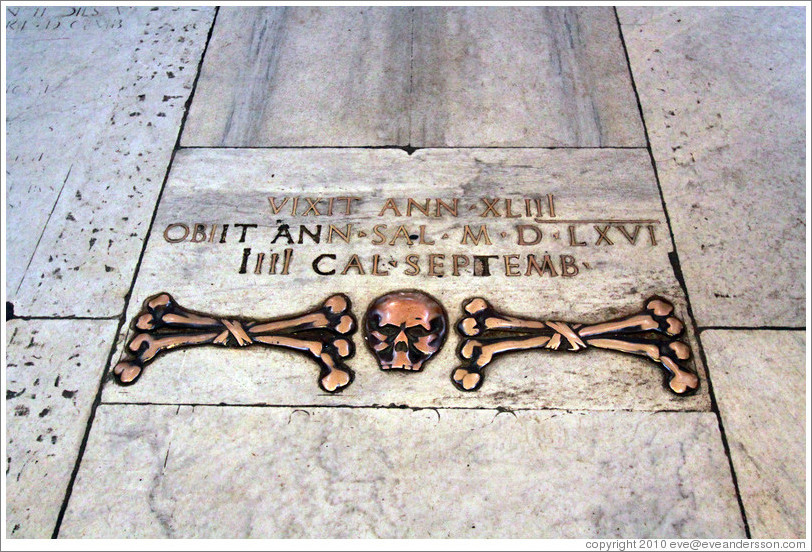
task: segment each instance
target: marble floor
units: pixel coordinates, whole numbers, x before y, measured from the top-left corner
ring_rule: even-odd
[[[806,324],[806,8],[800,7],[221,7],[4,7],[6,66],[5,252],[5,538],[808,538]],[[373,306],[377,297],[399,289],[418,290],[441,306],[422,327],[399,323],[415,372],[382,370],[387,349],[399,355]]]

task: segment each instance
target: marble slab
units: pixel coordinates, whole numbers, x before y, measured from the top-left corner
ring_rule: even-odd
[[[127,321],[134,320],[145,299],[165,291],[185,308],[217,315],[263,319],[288,315],[314,308],[335,292],[349,295],[359,324],[374,298],[398,289],[420,289],[437,298],[446,308],[451,328],[461,316],[463,301],[480,295],[502,311],[552,320],[600,322],[640,311],[650,295],[668,297],[690,329],[684,298],[669,261],[670,239],[648,156],[644,150],[421,150],[410,156],[399,150],[341,149],[208,150],[184,148],[176,156],[133,291]],[[453,387],[449,375],[459,363],[455,355],[461,337],[452,329],[446,344],[420,373],[382,372],[359,332],[355,335],[356,355],[348,362],[358,377],[341,395],[330,395],[317,388],[318,369],[314,361],[289,350],[261,347],[226,349],[209,346],[173,351],[149,364],[136,384],[124,387],[112,382],[103,389],[105,402],[308,405],[383,405],[589,409],[710,410],[701,361],[691,363],[701,380],[698,394],[678,397],[663,387],[662,368],[642,358],[592,348],[577,355],[564,351],[531,351],[499,358],[488,368],[487,380],[478,392],[468,394]],[[474,276],[475,256],[489,255],[489,276]],[[539,264],[548,254],[552,266],[539,275],[526,256],[533,254]],[[537,229],[524,232],[525,245],[518,245],[518,224]],[[319,244],[301,230],[314,232],[322,225]],[[288,274],[282,274],[286,249],[291,257]],[[438,204],[438,199],[457,209],[457,217]],[[607,229],[608,245],[594,228]],[[428,216],[416,209],[429,201]],[[273,254],[278,256],[273,275],[270,266]],[[408,198],[417,198],[409,214]],[[696,349],[690,330],[686,341]],[[337,232],[346,232],[349,244]]]
[[[6,536],[10,538],[51,538],[63,502],[88,420],[118,323],[117,321],[61,320],[24,321],[19,319],[6,322],[6,399],[5,403],[6,449],[5,483]]]
[[[411,21],[409,8],[224,7],[219,10],[215,27],[201,72],[198,88],[182,138],[183,146],[354,146],[407,144],[408,140],[408,109]]]
[[[710,413],[589,413],[531,412],[507,413],[494,410],[393,410],[389,409],[188,407],[139,405],[100,406],[61,530],[60,537],[153,538],[450,538],[539,537],[577,538],[662,537],[744,537],[743,527],[715,416]]]
[[[220,11],[182,141],[184,146],[262,147],[267,146],[511,146],[646,147],[645,137],[620,40],[616,19],[611,8],[297,8],[225,8]]]
[[[168,165],[213,16],[214,8],[51,7],[7,7],[7,153],[6,174],[7,190],[8,300],[14,304],[16,314],[35,316],[115,316],[120,314]],[[82,288],[82,299],[75,291]]]
[[[646,147],[646,141],[620,38],[616,17],[611,7],[476,7],[415,8],[414,19],[413,92],[411,98],[411,145],[425,147],[529,146],[534,147]]]
[[[807,426],[806,413],[806,333],[793,331],[703,331],[701,337],[708,360],[714,391],[724,426],[752,538],[806,539],[806,512],[807,482],[805,430]]]
[[[804,261],[806,223],[805,198],[805,26],[803,7],[635,8],[620,7],[618,11],[684,275],[697,323],[703,326],[803,326],[805,322]]]

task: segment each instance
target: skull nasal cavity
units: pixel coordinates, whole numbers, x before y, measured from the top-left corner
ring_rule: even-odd
[[[394,341],[395,345],[394,350],[397,351],[401,351],[405,352],[409,350],[408,349],[409,340],[404,330],[402,328],[397,335]]]

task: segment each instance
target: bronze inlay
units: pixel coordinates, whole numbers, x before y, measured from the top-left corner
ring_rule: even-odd
[[[620,319],[592,325],[515,317],[497,311],[483,298],[473,298],[463,305],[464,314],[457,324],[457,330],[464,337],[457,354],[465,361],[463,365],[453,370],[451,376],[453,382],[460,390],[471,391],[480,388],[484,380],[484,369],[497,355],[509,352],[536,349],[565,350],[577,352],[593,347],[642,356],[660,364],[664,371],[667,387],[676,394],[685,395],[697,390],[699,383],[697,376],[683,365],[692,356],[689,346],[677,339],[684,331],[684,323],[673,315],[674,306],[663,298],[653,297],[647,301],[643,312]]]
[[[427,294],[419,291],[401,290],[386,294],[373,301],[368,310],[365,319],[365,339],[382,370],[398,370],[421,371],[426,363],[443,346],[447,333],[448,323],[446,314],[440,303]]]
[[[115,366],[114,371],[122,384],[134,383],[142,372],[144,367],[158,355],[176,348],[212,344],[230,347],[245,347],[256,343],[301,351],[313,358],[321,367],[319,386],[330,393],[340,391],[353,381],[353,371],[342,362],[354,355],[354,346],[351,337],[357,326],[348,297],[342,294],[333,295],[311,312],[286,318],[262,321],[239,318],[221,318],[183,308],[166,292],[148,298],[132,326],[136,332],[126,348],[134,357],[124,359]]]

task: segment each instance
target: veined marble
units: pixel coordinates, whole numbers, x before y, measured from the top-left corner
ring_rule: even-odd
[[[286,7],[221,7],[182,140],[183,146],[355,146],[404,144],[408,142],[408,112],[411,18],[410,8]]]
[[[645,137],[622,48],[616,19],[611,8],[340,8],[273,8],[223,8],[219,13],[182,143],[186,146],[268,147],[293,146],[372,146],[455,147],[502,146],[645,147]]]
[[[426,147],[528,146],[533,147],[646,147],[646,141],[619,34],[616,18],[611,7],[455,7],[415,8],[414,21],[413,92],[411,98],[411,145]]]

